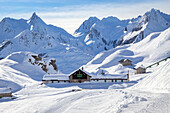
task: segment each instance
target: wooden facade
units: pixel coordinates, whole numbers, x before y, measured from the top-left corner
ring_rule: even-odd
[[[4,87],[2,88],[0,88],[0,98],[3,97],[12,97],[12,89],[10,87],[9,89]]]
[[[11,92],[9,93],[0,93],[0,97],[12,97],[12,93]]]
[[[91,82],[111,82],[115,83],[120,82],[128,82],[129,80],[128,79],[116,78],[93,78],[92,77]]]
[[[71,81],[67,80],[62,80],[54,79],[52,80],[42,80],[43,85],[44,84],[53,83],[69,83]]]
[[[91,76],[87,74],[87,73],[80,69],[78,69],[78,70],[72,73],[69,77],[70,84],[71,83],[81,83],[87,81],[91,82],[90,81]]]
[[[111,82],[115,83],[120,82],[128,82],[129,80],[129,74],[127,74],[127,78],[94,78],[91,76],[86,72],[83,70],[79,69],[75,71],[68,76],[68,75],[62,78],[59,78],[59,76],[56,76],[56,78],[53,78],[49,79],[49,78],[42,80],[42,83],[46,84],[51,83],[82,83],[87,81],[88,82]]]
[[[123,59],[119,61],[119,65],[120,64],[124,66],[131,66],[132,65],[132,61],[128,59]]]
[[[139,68],[135,68],[135,74],[141,74],[146,73],[146,68],[138,67]]]

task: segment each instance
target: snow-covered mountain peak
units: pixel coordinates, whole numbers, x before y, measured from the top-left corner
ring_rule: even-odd
[[[149,26],[154,26],[159,24],[161,26],[159,27],[157,28],[167,28],[168,26],[168,22],[169,24],[170,20],[166,18],[167,17],[170,18],[170,15],[165,14],[163,13],[159,11],[161,10],[157,10],[153,8],[154,9],[152,9],[144,14],[139,22],[139,23],[144,22],[144,23],[148,23],[151,25]],[[164,15],[166,16],[165,18]]]
[[[80,34],[76,36],[78,37],[85,42],[86,45],[90,46],[93,50],[97,50],[97,52],[100,52],[104,50],[107,50],[114,47],[121,45],[134,43],[138,42],[142,40],[146,37],[151,33],[154,32],[158,32],[162,31],[166,29],[170,26],[170,15],[160,12],[160,11],[153,8],[149,11],[145,13],[145,14],[136,18],[129,19],[125,20],[121,20],[116,17],[110,16],[98,21],[93,21],[90,25],[90,20],[94,20],[94,18],[89,18],[88,20],[84,21],[82,25],[75,31],[75,33]]]
[[[154,14],[158,12],[160,13],[160,10],[159,10],[152,8],[151,10],[145,13],[145,15],[150,14]]]
[[[27,24],[27,20],[21,19],[17,20],[19,19],[14,19],[7,17],[5,17],[0,23],[0,42],[3,42],[5,40],[10,39],[17,35],[24,30],[29,28],[29,25]]]
[[[103,18],[102,21],[104,22],[119,22],[120,20],[116,17],[110,16],[106,18]]]
[[[45,22],[34,12],[31,17],[28,21],[29,24],[32,25],[40,23],[41,24],[45,24]]]
[[[99,19],[95,16],[93,17],[89,17],[88,21],[98,21]]]
[[[84,21],[81,25],[75,32],[74,34],[79,33],[81,34],[88,33],[93,24],[99,21],[101,21],[96,17],[90,17],[90,18]]]
[[[34,32],[43,34],[47,32],[46,30],[47,24],[34,12],[32,16],[31,17],[27,22],[30,26],[30,31],[34,31]]]
[[[0,24],[5,23],[13,19],[10,19],[12,18],[6,17],[4,18],[3,18],[1,22],[0,23]]]

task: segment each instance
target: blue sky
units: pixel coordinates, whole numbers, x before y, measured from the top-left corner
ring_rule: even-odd
[[[170,0],[0,0],[0,20],[1,20],[5,17],[18,18],[16,19],[22,18],[29,19],[33,12],[35,12],[48,24],[52,24],[63,28],[67,30],[68,32],[73,33],[75,29],[79,27],[79,26],[84,20],[89,18],[91,16],[96,16],[101,19],[104,17],[111,16],[115,16],[121,19],[124,19],[136,17],[139,15],[143,15],[146,11],[148,11],[152,8],[158,9],[162,11],[163,12],[170,14],[170,10],[169,3],[170,5]]]

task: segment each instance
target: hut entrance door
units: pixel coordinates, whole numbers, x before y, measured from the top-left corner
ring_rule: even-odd
[[[77,81],[80,83],[81,83],[81,80]]]

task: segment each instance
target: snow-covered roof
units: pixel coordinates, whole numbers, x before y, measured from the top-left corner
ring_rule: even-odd
[[[79,70],[78,68],[77,70],[76,70],[69,74],[46,74],[43,76],[43,80],[69,80],[69,76],[75,72]],[[79,69],[82,71],[89,75],[91,74],[87,72],[87,71]]]
[[[74,71],[69,74],[70,75],[71,75],[77,71],[80,70],[89,75],[90,77],[91,73],[88,72],[83,69],[84,70],[80,69],[78,69]]]
[[[103,75],[93,75],[91,79],[127,79],[127,75],[121,76],[123,75],[119,75],[109,74],[105,74]]]
[[[43,80],[69,80],[69,75],[63,74],[46,74],[45,76],[44,74]]]
[[[137,65],[133,68],[138,69],[136,68],[141,68],[145,69],[146,67],[142,65]]]
[[[84,70],[81,70],[80,68],[80,70],[84,72],[90,76],[91,76],[91,79],[106,79],[104,78],[111,79],[126,79],[127,77],[127,75],[122,76],[122,75],[107,74],[101,75],[95,75],[88,72]],[[69,80],[69,76],[75,72],[79,70],[79,69],[75,71],[69,74],[48,74],[44,75],[43,80]]]
[[[5,93],[10,93],[12,91],[8,88],[0,88],[0,94]]]
[[[131,60],[127,59],[123,59],[118,62],[133,62]]]

